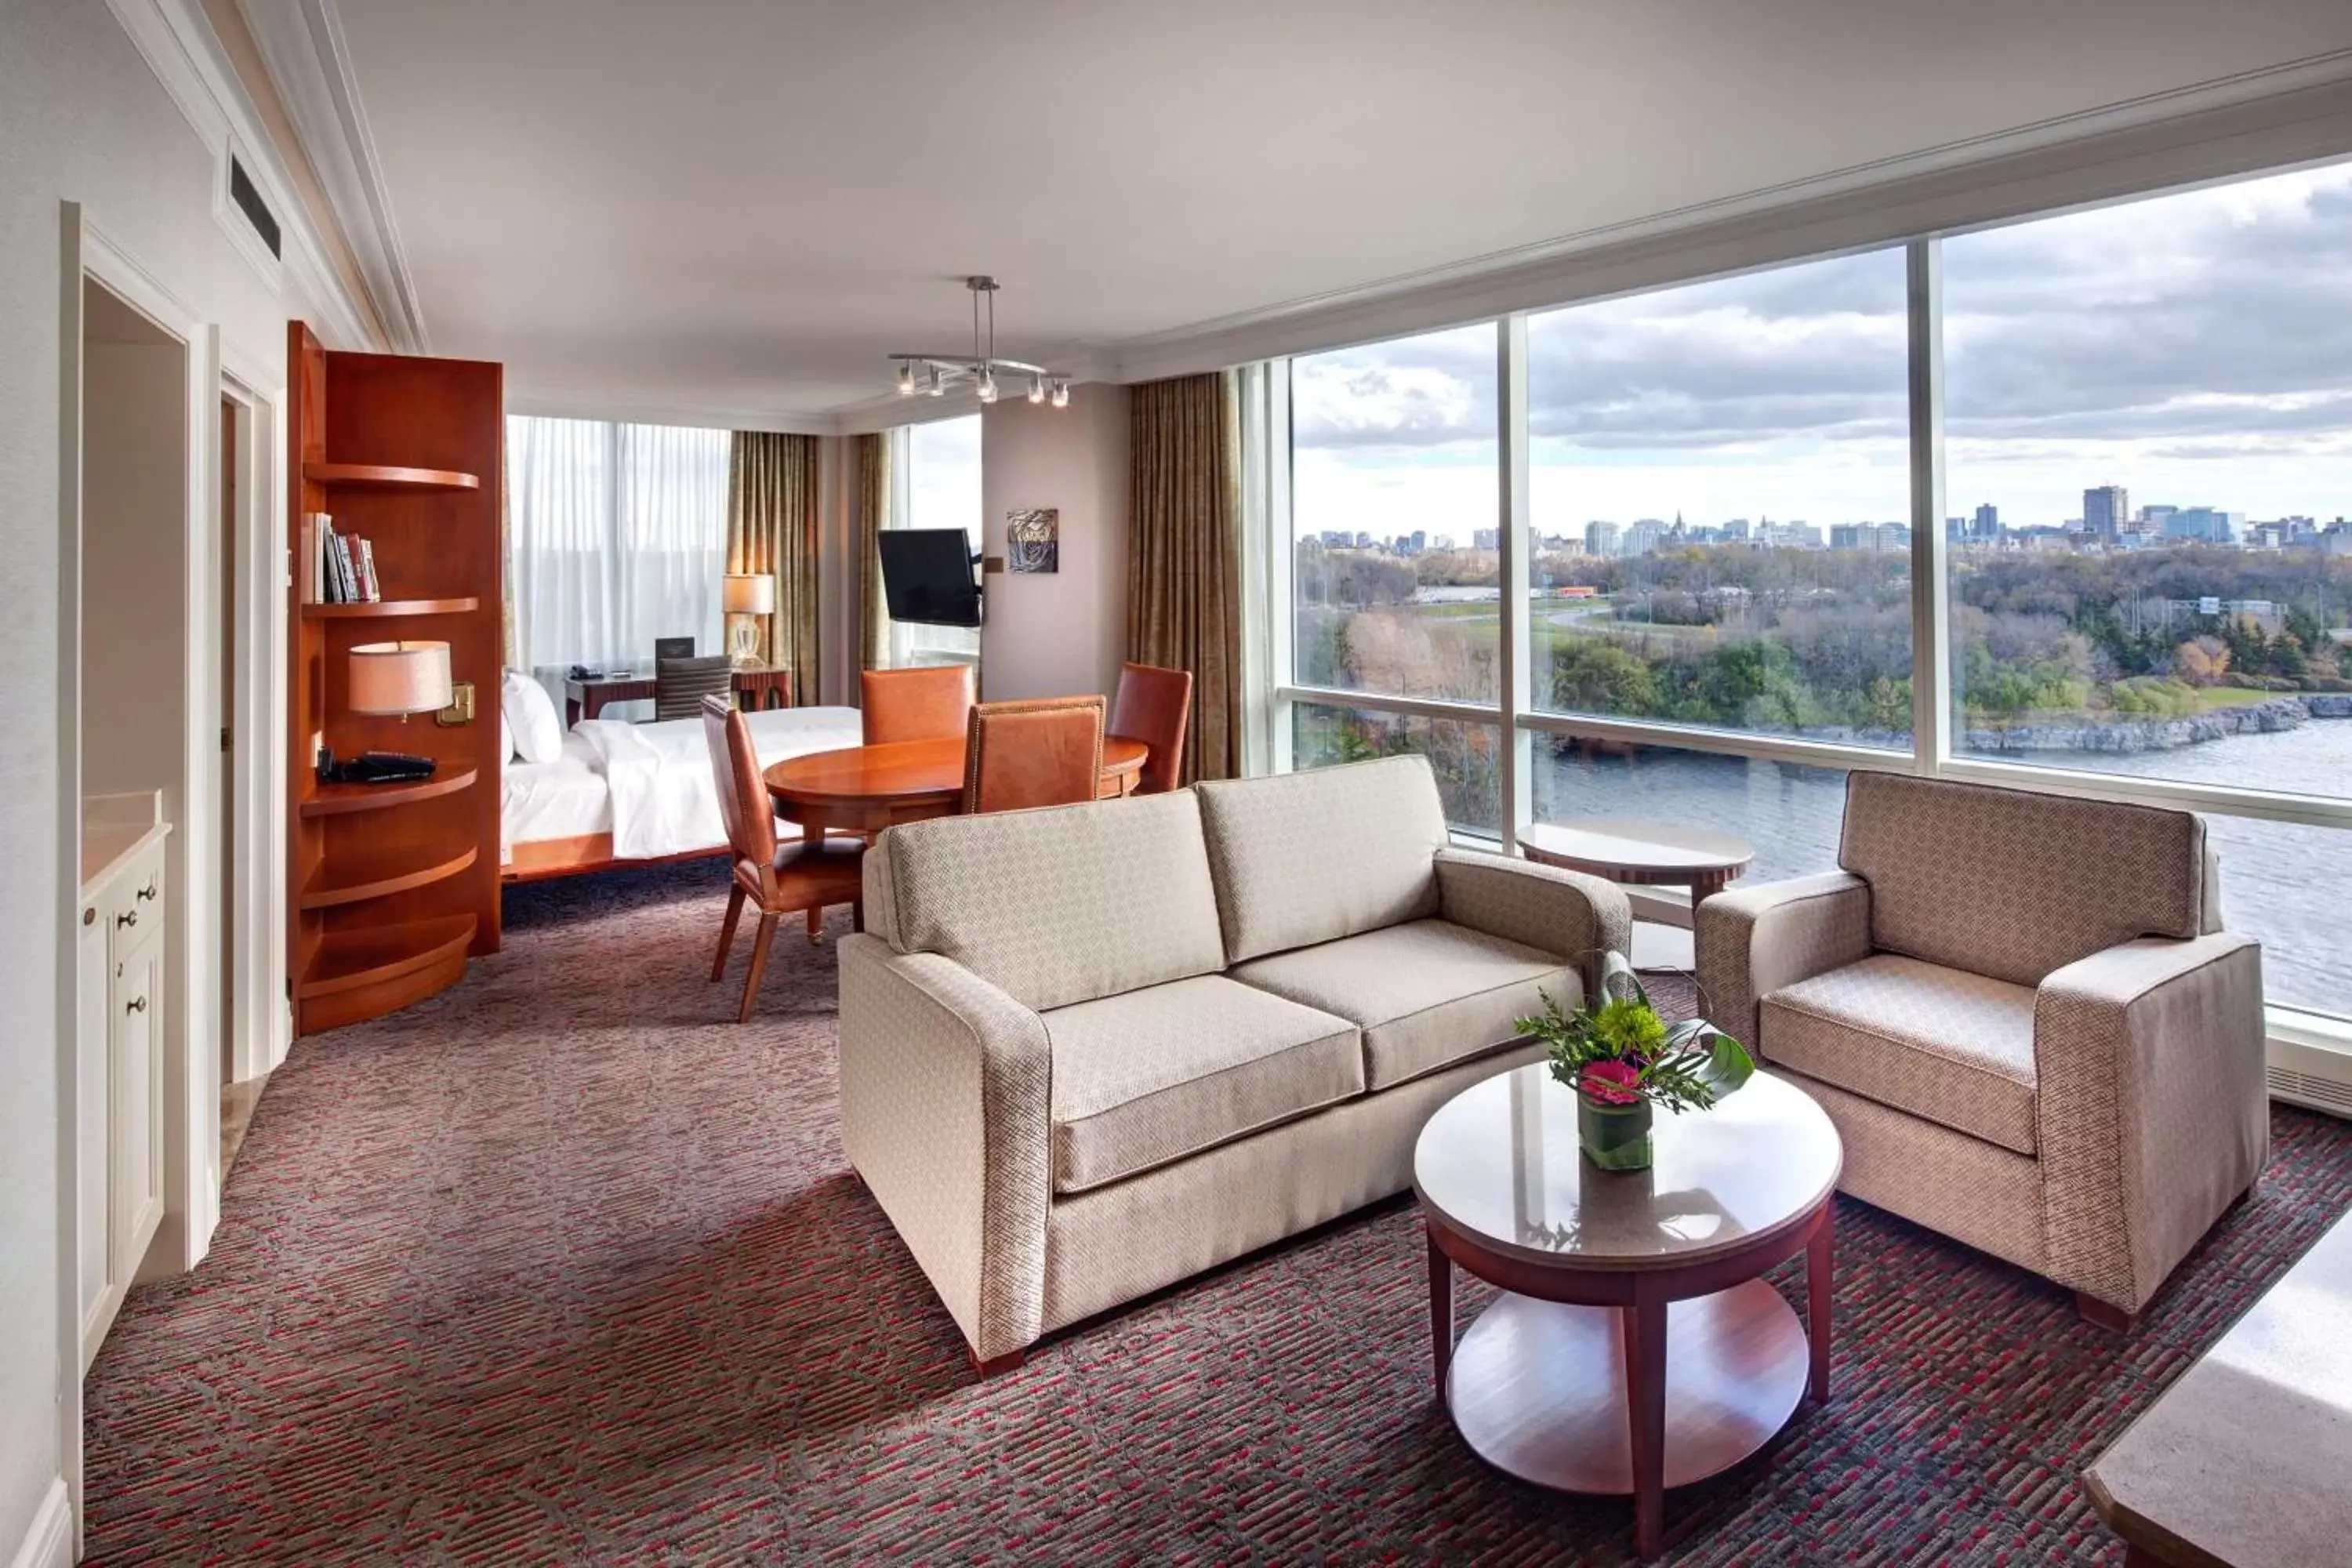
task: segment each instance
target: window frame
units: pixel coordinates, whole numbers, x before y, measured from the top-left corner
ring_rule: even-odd
[[[1530,700],[1532,647],[1528,603],[1529,520],[1526,310],[1486,319],[1497,327],[1498,561],[1502,575],[1499,681],[1495,702],[1402,697],[1301,684],[1291,677],[1289,555],[1297,535],[1288,479],[1294,447],[1287,397],[1290,359],[1270,359],[1252,367],[1263,391],[1244,405],[1246,437],[1265,457],[1246,469],[1245,510],[1264,518],[1247,530],[1251,554],[1262,563],[1247,622],[1265,630],[1244,653],[1252,704],[1272,742],[1260,761],[1263,771],[1290,772],[1291,706],[1303,703],[1499,727],[1512,743],[1501,780],[1500,849],[1509,854],[1532,819],[1532,742],[1537,735],[1586,737],[1796,764],[1884,772],[2352,830],[2352,795],[2327,797],[2233,785],[2188,783],[1955,754],[1943,437],[1942,238],[2058,216],[2037,211],[1901,241],[1906,265],[1914,724],[1911,752],[1648,721],[1538,712]],[[2343,998],[2344,1016],[2271,1004],[2268,1013],[2274,1035],[2352,1047],[2352,996]],[[1707,272],[1630,291],[1656,294],[1699,282],[1895,247],[1874,243],[1727,273]],[[2193,186],[2146,189],[2106,205],[2126,205]],[[2282,170],[2252,170],[2199,184],[2232,184]]]

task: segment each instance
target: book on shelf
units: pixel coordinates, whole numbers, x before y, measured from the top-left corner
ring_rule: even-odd
[[[360,556],[361,578],[366,602],[378,604],[383,600],[373,556],[372,542],[362,537],[357,541]]]
[[[338,560],[342,589],[342,598],[344,603],[357,603],[362,600],[353,536],[346,534],[338,534],[339,550]]]

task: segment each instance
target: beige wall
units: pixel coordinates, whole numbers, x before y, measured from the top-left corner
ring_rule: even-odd
[[[1090,384],[1073,388],[1071,406],[1062,409],[1008,399],[984,411],[982,452],[986,553],[992,558],[1005,553],[1005,514],[1010,509],[1056,508],[1060,510],[1060,571],[1053,574],[991,574],[985,578],[986,620],[982,637],[982,695],[992,700],[1113,690],[1124,651],[1129,494],[1129,395],[1124,386]]]

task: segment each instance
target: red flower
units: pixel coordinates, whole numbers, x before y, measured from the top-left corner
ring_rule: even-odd
[[[1597,1102],[1613,1105],[1630,1105],[1637,1102],[1642,1097],[1634,1090],[1640,1080],[1640,1069],[1633,1064],[1615,1059],[1606,1059],[1587,1064],[1581,1070],[1579,1079],[1580,1088]]]

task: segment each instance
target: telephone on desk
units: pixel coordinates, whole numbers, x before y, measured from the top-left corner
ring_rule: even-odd
[[[435,758],[401,752],[369,751],[354,758],[338,761],[331,751],[322,751],[317,770],[321,783],[389,784],[418,781],[431,777],[436,769]]]

